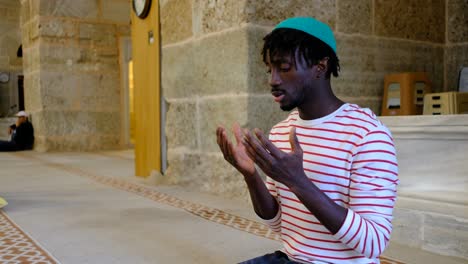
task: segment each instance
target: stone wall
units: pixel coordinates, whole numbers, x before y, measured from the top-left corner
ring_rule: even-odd
[[[274,115],[274,112],[284,116],[274,105],[266,93],[268,89],[265,85],[258,87],[249,84],[252,80],[250,71],[252,63],[258,58],[258,52],[251,49],[252,35],[256,32],[245,24],[244,11],[245,1],[210,1],[170,0],[161,2],[162,66],[162,87],[163,95],[168,104],[166,131],[168,151],[168,168],[165,178],[170,182],[186,185],[191,185],[200,190],[228,195],[246,195],[242,179],[233,169],[229,168],[219,154],[215,137],[215,128],[219,123],[229,127],[236,120],[243,126],[252,127],[256,126],[268,130],[272,123],[282,118]]]
[[[17,76],[22,74],[22,59],[17,57],[17,51],[21,43],[21,34],[19,24],[19,13],[20,5],[19,1],[4,0],[0,0],[0,72],[5,72],[9,74],[10,78],[9,83],[0,83],[0,117],[9,115],[18,111],[18,78]]]
[[[186,0],[161,0],[162,68],[162,91],[168,105],[166,129],[168,152],[168,168],[166,179],[171,182],[189,185],[205,191],[237,196],[246,196],[246,191],[240,176],[224,162],[216,144],[215,129],[218,123],[230,127],[235,120],[245,127],[258,127],[266,131],[285,116],[271,98],[265,70],[260,54],[263,36],[279,21],[292,16],[313,16],[328,23],[335,31],[338,44],[338,53],[342,69],[339,77],[331,81],[337,95],[347,101],[356,103],[380,113],[384,76],[389,73],[405,71],[428,71],[435,92],[443,90],[444,80],[445,0],[378,1],[366,0],[314,0],[274,1],[230,0],[216,1]]]
[[[445,90],[449,91],[452,90],[457,90],[458,84],[458,75],[461,67],[468,67],[468,2],[463,0],[447,0],[447,20],[446,25],[447,29],[445,55],[445,76],[446,80],[445,85]]]
[[[21,0],[21,24],[24,59],[25,87],[25,100],[26,110],[31,112],[36,134],[36,149],[41,151],[56,150],[90,150],[119,147],[121,114],[121,92],[119,54],[119,39],[123,36],[130,36],[130,2],[126,0],[88,0],[84,1],[60,0]]]

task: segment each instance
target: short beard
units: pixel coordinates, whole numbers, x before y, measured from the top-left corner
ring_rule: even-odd
[[[301,92],[300,96],[296,98],[295,99],[294,101],[287,105],[280,106],[280,109],[287,112],[291,111],[297,107],[301,105],[304,100],[305,96],[303,92]]]
[[[291,105],[280,106],[281,110],[288,112],[289,112],[295,108],[296,108],[296,105],[290,104]]]

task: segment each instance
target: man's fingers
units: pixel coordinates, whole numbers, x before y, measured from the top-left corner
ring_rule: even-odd
[[[289,137],[290,145],[291,143],[292,152],[302,152],[302,148],[301,147],[298,139],[296,133],[296,128],[294,127],[292,127],[290,131]]]
[[[230,146],[230,142],[229,142],[226,134],[226,130],[222,126],[218,127],[216,132],[217,136],[217,142],[223,154],[224,158],[228,161],[232,163],[233,161],[232,150],[232,146]]]
[[[234,165],[235,165],[236,161],[234,157],[233,152],[234,152],[233,147],[231,142],[227,141],[226,146],[227,149],[226,149],[229,162]]]
[[[282,153],[282,151],[280,150],[275,146],[273,144],[259,129],[255,129],[254,131],[256,136],[262,144],[263,147],[267,150],[275,157],[280,157],[280,156]]]
[[[220,128],[219,130],[218,128],[218,144],[220,147],[223,153],[226,153],[226,143],[225,130],[224,128]]]
[[[243,143],[247,153],[250,158],[255,162],[257,162],[260,158],[260,156],[258,156],[256,150],[255,152],[255,147],[250,143],[248,138],[249,136],[248,132],[244,132],[244,138],[242,142]]]
[[[268,169],[269,167],[266,161],[258,155],[257,155],[255,151],[247,141],[245,141],[243,142],[246,150],[246,152],[250,159],[252,159],[259,168],[266,173],[268,172]]]
[[[229,146],[229,141],[227,137],[227,135],[225,129],[222,133],[222,139],[224,152],[229,158],[230,160],[231,158],[231,156]]]
[[[222,127],[218,126],[218,128],[216,130],[217,143],[221,148],[221,133],[223,129]]]
[[[247,130],[244,130],[245,140],[246,144],[248,144],[252,150],[252,155],[255,155],[255,161],[260,160],[267,162],[271,164],[272,162],[273,157],[266,150],[261,144],[257,138],[251,134],[251,132]]]
[[[234,135],[236,140],[236,143],[239,144],[242,142],[242,137],[243,137],[241,129],[239,124],[237,122],[235,123],[234,123],[232,128],[233,130]]]
[[[217,141],[217,143],[221,150],[223,150],[222,147],[222,131],[225,129],[222,127],[218,127],[216,131]]]
[[[256,162],[257,156],[256,158],[256,154],[254,150],[246,140],[245,140],[241,143],[243,143],[247,154],[249,157],[249,158],[255,162]]]

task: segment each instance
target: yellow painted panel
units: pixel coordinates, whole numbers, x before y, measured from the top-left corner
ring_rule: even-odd
[[[160,113],[160,57],[159,8],[157,0],[153,0],[149,14],[145,19],[141,19],[136,16],[132,10],[131,22],[132,38],[132,52],[133,68],[134,90],[135,137],[135,172],[137,176],[148,176],[152,170],[161,171]],[[153,42],[149,42],[149,33],[152,32]]]
[[[128,77],[129,97],[129,109],[130,129],[130,143],[134,145],[135,143],[135,120],[134,99],[134,89],[133,68],[133,61],[128,62]]]

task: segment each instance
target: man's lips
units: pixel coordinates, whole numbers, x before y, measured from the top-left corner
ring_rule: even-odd
[[[279,90],[275,90],[270,93],[274,96],[274,99],[276,102],[280,102],[284,97],[284,92]]]

